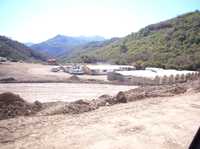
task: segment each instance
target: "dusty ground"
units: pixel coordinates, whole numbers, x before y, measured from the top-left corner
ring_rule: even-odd
[[[0,94],[4,92],[11,92],[17,94],[18,94],[27,101],[30,102],[35,102],[33,101],[38,100],[41,102],[62,101],[72,101],[82,99],[86,99],[91,100],[96,98],[100,96],[100,95],[107,94],[112,96],[116,94],[120,91],[125,91],[127,90],[136,88],[136,86],[132,86],[104,84],[95,84],[75,83],[10,83],[0,84]]]
[[[0,121],[0,149],[27,148],[34,149],[38,148],[43,149],[65,149],[67,148],[74,149],[131,149],[135,148],[142,149],[150,148],[157,149],[187,149],[200,123],[199,114],[200,116],[200,93],[186,93],[181,95],[172,97],[167,97],[151,98],[134,102],[105,107],[102,107],[94,111],[77,115],[58,115],[50,116],[28,117],[21,117],[13,119],[5,120]]]
[[[118,104],[111,106],[100,107],[100,108],[86,113],[71,115],[67,114],[63,115],[43,116],[38,113],[37,116],[21,117],[10,119],[0,121],[0,149],[24,149],[28,148],[33,149],[91,149],[134,149],[132,148],[144,149],[148,148],[153,149],[184,149],[188,147],[200,123],[199,114],[200,116],[200,93],[196,93],[192,90],[189,89],[189,92],[171,97],[167,97],[147,98],[124,104]],[[14,77],[19,80],[55,80],[64,80],[71,76],[64,73],[59,74],[50,72],[51,66],[47,66],[39,64],[10,63],[8,64],[0,65],[0,78],[5,77]],[[192,84],[189,86],[193,86],[196,84]]]
[[[60,81],[66,81],[71,75],[67,73],[63,72],[57,72],[57,73],[49,71],[54,67],[59,67],[57,66],[48,65],[38,64],[26,63],[6,62],[8,63],[4,63],[0,64],[0,79],[8,77],[12,77],[19,81]],[[85,79],[92,79],[104,81],[107,81],[107,77],[105,75],[103,76],[99,76],[83,75],[79,75],[80,78]]]

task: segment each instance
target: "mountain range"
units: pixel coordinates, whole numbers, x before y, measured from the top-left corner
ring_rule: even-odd
[[[46,54],[50,56],[51,57],[55,57],[62,56],[64,54],[66,55],[72,51],[77,47],[82,46],[88,43],[96,41],[103,41],[106,39],[100,36],[93,36],[89,37],[83,36],[75,37],[60,35],[58,35],[54,37],[50,39],[49,39],[46,41],[36,44],[31,45],[30,48],[34,49],[33,50],[41,52]]]
[[[30,48],[19,42],[10,39],[4,36],[0,36],[0,56],[6,57],[10,59],[25,60],[45,60],[46,58],[44,54],[50,57],[54,57],[63,62],[84,62],[88,63],[101,62],[106,62],[116,64],[128,64],[135,65],[139,67],[154,67],[195,70],[200,69],[200,13],[197,9],[197,11],[184,14],[171,19],[154,24],[149,25],[139,30],[138,32],[132,33],[124,37],[120,38],[105,39],[99,36],[89,37],[82,36],[78,37],[74,37],[59,35],[38,44],[27,43],[30,47]]]

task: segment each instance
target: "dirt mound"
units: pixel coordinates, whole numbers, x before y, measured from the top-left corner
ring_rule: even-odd
[[[108,95],[103,95],[98,98],[92,101],[94,104],[95,102],[95,104],[97,107],[111,105],[116,104],[116,101],[112,96]]]
[[[97,109],[102,106],[107,106],[112,105],[117,103],[116,97],[115,99],[114,97],[107,95],[103,95],[99,97],[99,98],[91,100],[78,100],[73,102],[67,103],[69,102],[60,102],[50,103],[50,105],[44,102],[44,104],[45,109],[38,113],[40,115],[47,115],[64,114],[77,114],[90,111]],[[46,107],[45,104],[46,104],[48,105]]]
[[[117,95],[116,98],[119,103],[126,103],[128,101],[126,96],[124,92],[120,91]]]
[[[65,112],[65,113],[76,114],[77,114],[90,111],[97,109],[97,106],[91,102],[86,102],[82,100],[79,100],[82,102],[74,103],[76,102],[72,103],[70,103],[67,107],[66,105]]]
[[[125,103],[129,102],[143,99],[153,97],[167,97],[172,96],[186,92],[186,88],[182,86],[175,85],[173,86],[151,86],[141,87],[131,90],[124,92],[121,91],[114,97],[107,95],[103,95],[96,99],[91,100],[79,100],[72,102],[69,103],[65,102],[57,102],[53,104],[53,107],[51,104],[51,108],[47,108],[43,111],[40,113],[43,115],[65,114],[77,114],[90,111],[97,109],[102,106],[108,106],[120,103]]]
[[[81,113],[86,112],[97,109],[98,107],[93,101],[85,100],[76,100],[78,101],[67,103],[69,102],[60,102],[50,103],[50,105],[46,105],[44,109],[45,110],[43,110],[37,114],[40,115],[47,115],[64,114],[77,114]],[[48,103],[44,103],[44,105],[46,104]]]
[[[143,99],[147,98],[160,97],[166,97],[173,96],[179,94],[185,93],[187,91],[187,87],[182,84],[183,85],[159,86],[147,86],[141,87],[124,92],[120,92],[115,96],[103,95],[97,98],[98,99],[88,100],[79,100],[72,102],[61,102],[45,103],[41,104],[40,102],[35,102],[33,107],[29,104],[24,101],[22,102],[25,103],[25,107],[27,106],[29,110],[27,111],[32,111],[30,110],[34,109],[33,112],[38,111],[42,109],[43,110],[36,114],[41,115],[45,115],[66,114],[77,114],[90,111],[97,109],[102,106],[109,106],[120,103],[125,103],[129,102]],[[29,112],[25,111],[22,115],[27,115],[32,112]],[[33,108],[35,107],[39,107],[37,108]]]
[[[0,79],[0,82],[5,83],[12,82],[16,81],[16,79],[12,77],[6,77],[8,78],[4,78]]]
[[[122,92],[120,92],[117,97],[118,98],[107,95],[103,95],[96,99],[89,101],[91,100],[79,100],[72,102],[69,103],[65,102],[57,102],[52,105],[48,108],[45,109],[38,114],[40,115],[47,115],[64,114],[77,114],[90,111],[97,109],[102,106],[108,106],[113,105],[119,103],[123,103],[127,102],[126,97],[125,99],[125,94]]]
[[[142,87],[127,91],[128,92],[124,92],[123,97],[125,100],[126,98],[128,102],[142,99],[146,98],[157,97],[167,97],[176,95],[184,93],[187,91],[187,87],[178,85],[174,85],[172,86],[154,86]],[[122,97],[122,92],[121,94],[121,99]]]
[[[200,78],[199,80],[195,80],[187,83],[185,85],[190,91],[193,90],[195,92],[200,92]]]
[[[85,100],[78,100],[74,102],[72,102],[67,106],[66,111],[68,113],[74,114],[86,112],[97,109],[98,108],[94,102],[93,101]]]
[[[9,118],[13,118],[17,116],[28,115],[34,114],[38,111],[42,109],[42,104],[38,101],[34,102],[36,103],[31,104],[22,99],[21,97],[15,94],[8,92],[0,94],[0,120]]]
[[[69,77],[69,80],[78,81],[81,79],[77,76],[75,75],[71,75],[73,76]]]
[[[185,93],[187,90],[187,88],[183,86],[175,86],[166,91],[173,94],[175,94],[173,95]]]

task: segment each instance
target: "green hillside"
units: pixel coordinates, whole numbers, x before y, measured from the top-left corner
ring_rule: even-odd
[[[185,14],[172,19],[155,24],[150,25],[142,29],[138,33],[133,33],[123,38],[112,41],[107,44],[104,42],[99,45],[89,45],[81,48],[81,52],[75,54],[70,57],[65,57],[65,61],[85,61],[89,60],[93,61],[97,60],[100,61],[104,61],[119,64],[136,64],[140,66],[149,66],[166,68],[187,69],[196,69],[200,68],[200,14],[199,10],[194,12]]]
[[[34,51],[27,47],[23,44],[16,41],[14,41],[4,36],[0,36],[0,57],[5,57],[11,60],[18,60],[31,61],[44,60],[45,58],[44,56]]]

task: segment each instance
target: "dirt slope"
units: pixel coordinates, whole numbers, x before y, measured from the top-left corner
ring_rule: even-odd
[[[5,120],[0,121],[0,148],[3,149],[24,148],[37,149],[35,148],[44,149],[109,149],[131,149],[135,148],[142,149],[150,148],[157,149],[183,149],[187,148],[194,134],[198,128],[200,123],[199,114],[200,116],[200,93],[186,93],[182,95],[171,97],[165,97],[151,98],[134,102],[105,107],[102,107],[94,111],[77,115],[58,115],[50,116],[28,117],[21,117],[13,119]]]

